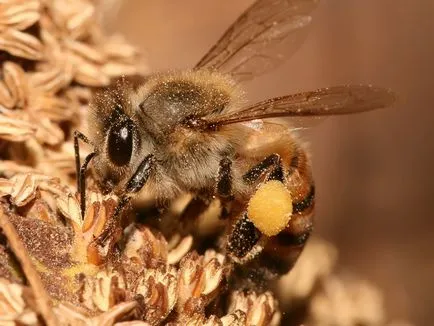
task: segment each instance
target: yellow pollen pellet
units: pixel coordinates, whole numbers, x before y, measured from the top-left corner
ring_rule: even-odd
[[[292,212],[292,198],[289,191],[282,182],[273,180],[265,183],[260,186],[250,200],[247,210],[248,217],[261,232],[268,236],[274,236],[284,229],[287,225],[291,218]]]

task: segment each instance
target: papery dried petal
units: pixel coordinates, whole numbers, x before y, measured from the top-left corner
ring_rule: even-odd
[[[61,325],[88,326],[107,326],[118,325],[115,321],[122,319],[122,317],[128,314],[136,307],[137,303],[133,301],[129,302],[124,302],[114,306],[108,311],[98,315],[93,316],[87,312],[83,309],[69,304],[62,303],[58,305],[53,309],[55,313],[58,318]]]
[[[135,293],[143,296],[146,309],[144,319],[154,325],[163,321],[173,309],[177,300],[177,281],[176,270],[173,268],[168,268],[166,271],[162,270],[157,270],[147,269],[138,283]]]
[[[74,61],[76,65],[75,80],[79,83],[83,85],[90,86],[104,86],[108,85],[110,81],[110,77],[106,74],[102,72],[100,66],[87,62],[82,59],[74,58]]]
[[[35,168],[19,164],[13,161],[5,160],[1,160],[0,163],[0,171],[4,174],[9,178],[13,176],[15,174],[22,173],[20,174],[26,173],[30,173],[41,174],[41,171],[39,171]]]
[[[237,310],[233,312],[220,318],[223,326],[240,326],[249,325],[245,322],[247,322],[246,313],[240,310]]]
[[[279,325],[280,321],[280,311],[279,313],[277,302],[269,291],[259,295],[253,292],[246,293],[241,291],[236,291],[232,295],[228,312],[243,311],[246,315],[246,325]]]
[[[222,270],[221,265],[216,259],[212,259],[214,260],[211,260],[204,266],[203,271],[203,276],[205,281],[202,289],[201,292],[202,295],[207,295],[211,293],[217,289],[223,277],[223,268]]]
[[[72,53],[80,57],[86,61],[90,61],[94,63],[101,64],[105,62],[106,56],[102,52],[97,50],[94,46],[89,45],[85,43],[72,40],[65,40],[64,43],[65,47]]]
[[[175,264],[179,262],[190,250],[193,244],[193,238],[191,235],[185,237],[180,240],[176,247],[169,251],[167,258],[168,265],[169,264]]]
[[[80,229],[83,222],[81,216],[80,205],[78,201],[74,195],[70,194],[66,194],[61,196],[57,199],[57,205],[60,211],[64,216],[70,220],[72,225],[73,225],[76,232]]]
[[[32,60],[38,60],[42,59],[43,55],[43,46],[39,40],[33,36],[14,29],[7,29],[0,33],[0,49],[5,51],[11,54],[16,56],[21,57]]]
[[[292,289],[289,291],[280,291],[279,295],[283,302],[290,302],[303,299],[309,296],[317,283],[323,278],[331,273],[337,259],[337,253],[335,248],[326,242],[318,239],[310,239],[305,248],[303,253],[298,260],[297,263],[291,272],[280,279],[278,289]]]
[[[57,125],[51,122],[48,118],[44,118],[39,121],[38,128],[35,135],[36,139],[42,144],[46,144],[54,146],[60,143],[64,140],[64,134],[61,128]]]
[[[31,103],[28,108],[32,110],[33,115],[40,115],[44,117],[57,122],[62,121],[68,120],[74,112],[68,111],[68,103],[63,99],[52,95],[47,93],[34,93],[36,94],[31,94],[32,98]]]
[[[35,136],[37,129],[34,125],[21,119],[16,119],[7,117],[0,113],[0,138],[3,139],[14,142],[21,142],[31,138]]]
[[[313,325],[334,325],[338,326],[349,325],[380,325],[384,324],[384,318],[383,299],[381,293],[366,281],[362,281],[355,279],[347,279],[338,277],[333,275],[324,280],[322,284],[322,288],[316,293],[312,299],[310,307],[310,317],[309,322]]]
[[[34,73],[30,76],[29,81],[33,88],[43,92],[46,92],[50,94],[55,94],[63,88],[70,84],[73,77],[73,68],[71,63],[66,61],[55,65],[44,66],[44,69],[38,71]]]
[[[0,278],[0,324],[7,326],[9,325],[14,326],[17,322],[22,321],[21,325],[37,325],[38,321],[37,314],[29,309],[23,299],[23,286],[16,284],[14,284],[4,279]]]
[[[27,204],[30,201],[36,196],[36,186],[35,179],[29,174],[23,174],[15,176],[9,180],[7,179],[0,179],[0,196],[11,195],[11,199],[14,204],[18,206]]]
[[[154,234],[147,228],[133,226],[127,230],[126,237],[127,241],[125,247],[125,254],[128,258],[145,267],[152,268],[156,268],[166,264],[167,258],[167,242],[161,234]]]
[[[86,307],[92,310],[97,309],[101,311],[108,311],[118,303],[119,290],[120,291],[124,292],[126,284],[122,275],[113,270],[104,270],[99,272],[94,276],[86,277],[83,292],[80,300]]]
[[[194,301],[194,305],[205,305],[217,294],[224,277],[224,271],[225,267],[215,257],[206,262],[203,257],[197,255],[197,253],[190,253],[181,260],[178,275],[179,275],[178,284],[178,294],[179,298],[178,303],[178,311],[183,311],[185,305],[189,305],[193,304],[193,299],[201,299]],[[196,307],[195,310],[200,308]]]
[[[18,65],[12,62],[5,62],[3,65],[3,72],[4,86],[5,88],[3,92],[7,92],[9,94],[11,103],[5,103],[9,104],[8,108],[23,108],[27,102],[28,92],[27,78],[23,69]]]
[[[7,28],[13,28],[18,30],[22,30],[32,25],[39,20],[40,16],[39,12],[40,10],[40,2],[36,0],[15,0],[17,1],[10,2],[0,3],[0,30]]]

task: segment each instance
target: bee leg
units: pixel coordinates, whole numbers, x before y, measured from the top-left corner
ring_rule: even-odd
[[[93,241],[95,246],[101,248],[109,247],[109,250],[100,250],[103,252],[110,252],[110,251],[119,239],[121,232],[120,226],[121,222],[121,215],[124,209],[129,203],[132,197],[131,195],[140,191],[143,187],[148,179],[155,164],[155,160],[153,155],[147,155],[139,166],[136,171],[127,183],[124,195],[120,199],[111,218],[100,235]]]
[[[155,164],[155,159],[153,155],[149,153],[144,159],[128,182],[126,186],[126,193],[136,193],[141,190],[147,181],[151,173],[152,169]]]
[[[229,202],[233,200],[232,185],[232,176],[231,169],[232,161],[226,157],[221,160],[217,178],[215,193],[220,200],[223,208],[222,216],[226,216],[228,208],[227,207]],[[186,206],[181,214],[180,219],[181,223],[184,224],[188,221],[190,225],[194,225],[194,223],[199,216],[206,211],[212,202],[211,198],[213,194],[195,195]]]
[[[256,182],[265,175],[265,180],[275,180],[279,181],[284,182],[284,175],[280,155],[275,153],[268,156],[262,161],[253,167],[243,175],[243,181],[248,184],[252,184]]]
[[[254,248],[259,242],[262,234],[249,219],[246,212],[244,212],[241,218],[237,220],[233,227],[231,232],[228,236],[227,241],[227,250],[232,257],[233,257],[236,262],[241,262],[251,256],[255,256]]]
[[[232,173],[231,169],[232,161],[226,157],[220,161],[220,165],[216,180],[215,188],[211,191],[205,191],[195,195],[183,210],[179,217],[180,229],[186,234],[188,234],[195,231],[199,216],[206,212],[216,196],[220,200],[221,206],[221,211],[218,217],[223,219],[228,217],[230,209],[229,207],[234,197],[232,190]]]
[[[242,217],[233,224],[231,232],[228,237],[227,246],[227,250],[236,261],[242,262],[250,259],[257,255],[262,249],[260,245],[262,234],[255,226],[253,222],[249,218],[245,210],[240,216]],[[243,175],[243,181],[249,184],[253,184],[263,177],[266,180],[276,180],[284,183],[284,175],[280,155],[276,154],[271,154],[253,167]]]
[[[121,198],[114,212],[112,220],[116,221],[120,219],[120,216],[124,207],[128,204],[131,199],[131,195],[140,191],[143,187],[147,181],[150,175],[155,164],[154,156],[151,154],[146,156],[141,163],[126,185],[126,190],[125,188],[124,194]]]
[[[220,162],[220,166],[217,179],[216,192],[220,199],[227,200],[233,200],[232,185],[232,176],[231,169],[232,161],[228,158],[223,158]]]
[[[228,158],[223,158],[220,162],[220,166],[218,174],[216,187],[215,192],[221,203],[222,211],[219,217],[221,219],[225,219],[229,216],[230,208],[232,202],[234,198],[233,191],[233,181],[231,165],[232,167],[232,161]]]
[[[85,183],[85,175],[88,165],[92,159],[96,154],[96,150],[87,155],[82,165],[81,165],[80,161],[79,146],[79,139],[88,144],[93,145],[89,139],[82,133],[76,130],[74,133],[74,143],[75,159],[77,179],[77,190],[80,194],[80,209],[82,218],[84,218],[85,210],[86,210],[85,195],[86,190]]]

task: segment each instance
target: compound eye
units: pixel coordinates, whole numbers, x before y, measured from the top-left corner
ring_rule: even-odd
[[[108,137],[108,152],[109,158],[113,164],[119,166],[123,166],[129,163],[132,155],[133,147],[133,138],[134,126],[130,119],[120,124],[115,124],[110,130]]]

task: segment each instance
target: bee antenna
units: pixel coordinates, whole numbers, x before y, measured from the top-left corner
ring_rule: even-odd
[[[90,153],[86,156],[82,165],[81,165],[80,161],[79,146],[79,139],[86,143],[86,144],[93,145],[89,139],[81,132],[76,130],[74,133],[74,144],[75,158],[77,181],[77,190],[80,195],[80,209],[82,218],[84,218],[86,207],[86,193],[85,176],[88,165],[92,159],[97,153],[94,151]]]

